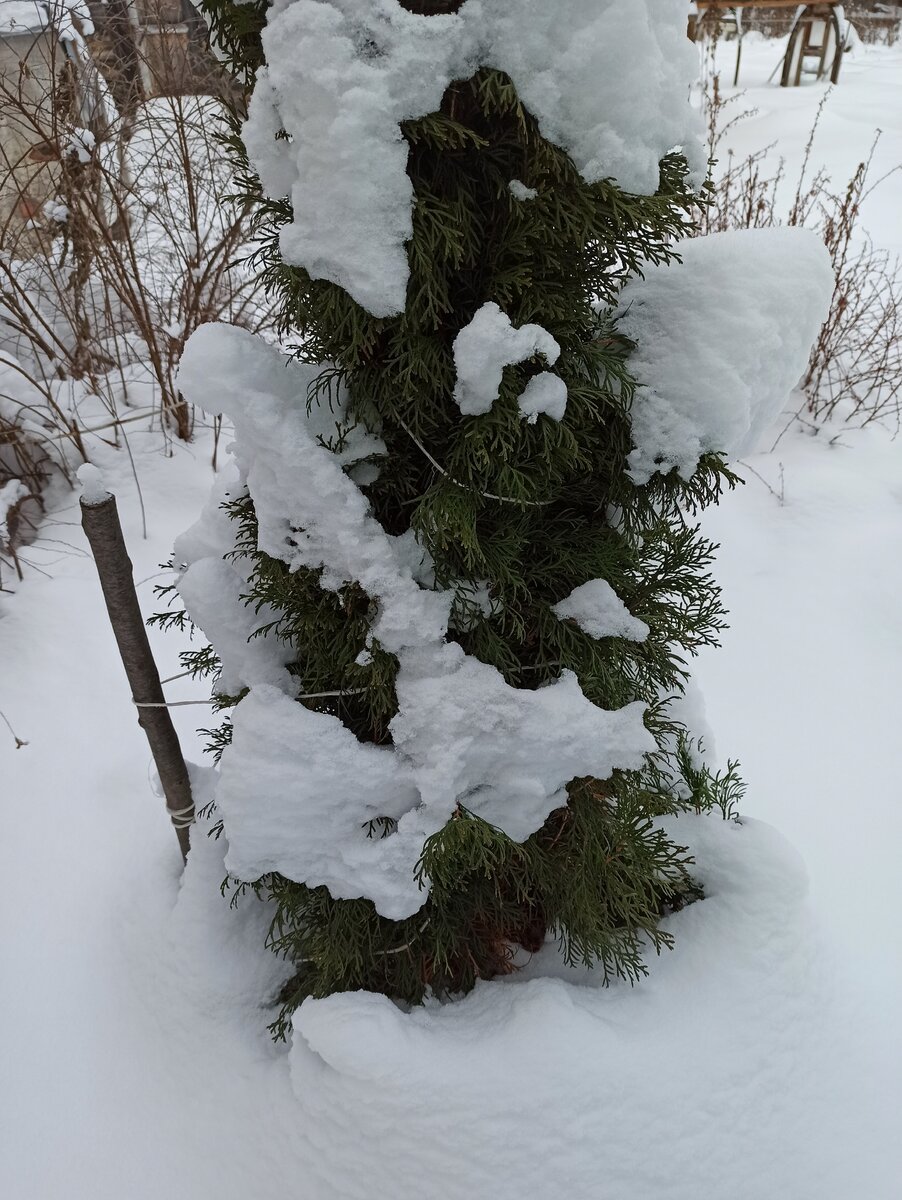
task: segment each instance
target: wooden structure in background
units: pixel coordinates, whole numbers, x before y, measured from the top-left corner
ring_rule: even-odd
[[[89,42],[91,53],[106,80],[120,114],[128,117],[139,103],[158,96],[217,95],[227,90],[227,77],[208,47],[206,25],[190,0],[87,0],[95,30]]]
[[[132,0],[129,6],[134,24],[135,38],[145,97],[186,94],[209,89],[210,71],[196,71],[192,51],[199,48],[191,45],[200,37],[201,45],[205,45],[205,27],[196,28],[197,12],[187,0]]]
[[[805,74],[814,75],[818,80],[829,76],[832,84],[838,83],[843,51],[844,30],[840,21],[837,5],[833,4],[808,5],[792,30],[783,63],[781,86],[798,86]]]
[[[12,238],[17,248],[21,242],[23,255],[33,252],[40,243],[32,225],[41,218],[43,206],[56,192],[58,172],[56,164],[47,157],[34,152],[35,134],[33,125],[27,117],[30,107],[49,110],[54,83],[54,64],[58,49],[56,36],[41,12],[35,7],[31,23],[4,30],[0,36],[0,93],[22,98],[21,110],[13,104],[4,104],[0,119],[0,241],[6,246]]]
[[[48,7],[40,3],[0,6],[0,54],[0,243],[5,251],[25,258],[44,244],[37,227],[43,219],[45,204],[54,198],[58,186],[60,149],[55,136],[52,141],[41,140],[39,131],[54,131],[64,123],[59,106],[64,95],[68,123],[102,137],[107,119],[99,76],[77,30],[70,26],[60,29],[54,25]],[[2,10],[14,8],[12,16]]]
[[[690,21],[689,35],[696,41],[716,22],[720,23],[727,17],[732,23],[737,43],[736,65],[734,75],[734,87],[738,84],[741,55],[742,29],[742,12],[751,9],[788,9],[799,10],[793,23],[782,67],[781,86],[798,86],[805,75],[819,79],[829,76],[832,83],[838,82],[843,52],[844,31],[840,19],[840,0],[823,0],[819,3],[799,5],[798,0],[696,0],[697,17]]]

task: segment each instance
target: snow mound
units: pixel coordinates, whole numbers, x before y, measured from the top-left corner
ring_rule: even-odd
[[[280,234],[283,258],[306,269],[313,278],[332,280],[377,317],[403,312],[409,272],[405,244],[412,237],[412,186],[406,170],[408,152],[399,123],[436,111],[449,84],[489,65],[508,73],[545,136],[568,151],[587,182],[613,178],[627,191],[652,194],[658,186],[658,161],[675,146],[683,146],[700,183],[705,169],[699,118],[689,105],[689,89],[698,73],[697,55],[687,39],[684,0],[513,0],[468,0],[455,15],[413,15],[393,0],[287,0],[271,7],[262,37],[267,65],[258,75],[243,135],[251,160],[270,196],[290,196],[294,220]]]
[[[82,488],[81,497],[84,503],[89,506],[96,506],[107,500],[110,496],[110,492],[106,486],[103,474],[97,467],[89,463],[84,463],[76,472],[77,478]]]
[[[179,592],[189,615],[219,650],[221,668],[216,687],[217,692],[227,696],[237,696],[244,688],[263,683],[276,685],[286,692],[297,692],[297,684],[285,669],[293,657],[292,648],[271,635],[260,633],[261,628],[278,617],[267,605],[259,608],[247,605],[240,599],[247,586],[247,577],[229,563],[215,558],[206,558],[191,564],[179,579]]]
[[[28,486],[22,481],[18,479],[12,479],[0,486],[0,550],[8,545],[10,539],[9,528],[9,514],[18,506],[20,502],[31,494]]]
[[[298,691],[297,681],[288,673],[287,665],[293,658],[292,648],[265,628],[278,617],[270,607],[245,604],[241,597],[248,591],[249,564],[240,558],[225,561],[225,556],[235,548],[235,529],[222,505],[244,492],[244,486],[233,464],[214,486],[197,523],[175,540],[174,559],[183,567],[179,580],[178,590],[189,617],[215,647],[220,661],[220,671],[214,689],[222,695],[233,696],[257,683],[272,684],[293,695]]]
[[[814,965],[803,868],[798,857],[770,827],[751,821],[739,825],[704,816],[667,822],[669,834],[692,847],[708,897],[667,920],[678,941],[639,985],[600,988],[591,972],[569,972],[549,945],[521,978],[481,984],[465,999],[403,1011],[383,996],[360,992],[305,1001],[295,1016],[290,1072],[309,1142],[329,1150],[316,1155],[310,1195],[338,1200],[424,1200],[555,1198],[621,1200],[667,1196],[667,1200],[760,1200],[780,1194],[800,1200],[839,1196],[829,1155],[813,1164],[807,1141],[850,1149],[835,1095],[826,1106],[813,1081],[831,1052],[824,1035],[830,988]]]
[[[618,329],[637,345],[628,365],[638,384],[631,412],[633,443],[629,473],[635,483],[646,483],[656,471],[665,474],[674,468],[688,480],[705,452],[721,452],[733,457],[750,451],[779,413],[804,371],[815,338],[827,314],[834,284],[829,254],[815,233],[799,228],[768,228],[725,232],[683,242],[680,247],[683,262],[645,267],[645,278],[632,279],[621,292]]]
[[[518,179],[511,179],[508,186],[511,193],[518,201],[525,202],[536,198],[539,195],[537,189],[529,187]]]
[[[608,713],[587,700],[569,671],[553,684],[535,691],[510,687],[496,669],[468,656],[454,643],[402,655],[397,684],[399,711],[390,724],[394,748],[363,744],[334,716],[309,710],[275,688],[258,686],[234,709],[232,742],[223,755],[217,801],[231,843],[226,865],[235,877],[252,881],[272,870],[311,886],[326,885],[335,898],[370,898],[382,915],[398,921],[420,910],[429,894],[429,878],[415,878],[425,839],[441,830],[460,805],[521,842],[541,827],[550,812],[566,803],[566,783],[578,776],[608,777],[615,768],[637,769],[656,745],[643,723],[644,706],[638,702]],[[369,824],[382,818],[396,823],[389,833]]]
[[[273,996],[293,970],[291,965],[265,949],[269,924],[274,914],[274,904],[255,898],[253,903],[230,904],[221,892],[226,870],[223,859],[228,849],[227,838],[210,836],[216,816],[198,817],[190,832],[190,851],[187,865],[179,880],[177,899],[161,931],[168,945],[150,956],[158,968],[168,965],[176,992],[187,999],[191,1007],[211,1018],[238,1014],[248,1027],[260,1028],[261,997]],[[189,763],[192,792],[198,811],[214,799],[218,770]]]

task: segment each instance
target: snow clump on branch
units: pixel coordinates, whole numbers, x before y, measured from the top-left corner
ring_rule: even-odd
[[[551,366],[560,356],[560,346],[548,331],[536,324],[527,324],[515,329],[509,318],[495,302],[488,302],[478,310],[468,324],[461,329],[454,341],[453,352],[457,378],[454,397],[463,415],[481,415],[490,411],[499,394],[505,367],[524,362],[536,355],[542,355]]]
[[[576,777],[608,778],[614,769],[638,769],[656,744],[643,722],[644,705],[639,701],[609,712],[589,702],[571,671],[539,690],[514,688],[492,667],[445,640],[455,591],[424,588],[414,576],[410,539],[392,538],[369,510],[369,502],[318,431],[323,419],[314,402],[308,417],[305,399],[313,368],[287,362],[280,353],[249,333],[230,326],[207,325],[192,334],[182,360],[178,386],[190,402],[230,418],[236,430],[235,461],[256,508],[259,549],[294,569],[313,568],[327,591],[358,583],[374,601],[371,637],[399,658],[398,711],[390,724],[392,748],[362,743],[337,717],[297,704],[295,682],[284,669],[285,646],[256,647],[251,611],[240,605],[223,613],[221,568],[233,568],[208,552],[219,543],[221,512],[212,510],[177,544],[177,555],[187,566],[180,585],[190,616],[212,639],[230,678],[251,688],[234,712],[232,744],[224,751],[217,800],[229,838],[228,868],[236,877],[251,881],[272,870],[311,886],[326,885],[335,898],[368,897],[382,915],[398,921],[417,912],[428,896],[428,882],[415,874],[426,839],[441,830],[459,808],[483,818],[515,840],[526,840],[566,798],[566,785]],[[368,837],[368,824],[381,818],[392,827],[385,837]],[[359,449],[378,454],[378,438]]]
[[[567,151],[587,183],[610,178],[627,192],[653,194],[659,185],[659,160],[677,146],[687,155],[696,185],[704,178],[705,164],[700,117],[689,105],[689,91],[698,71],[696,51],[686,38],[686,0],[469,0],[455,14],[426,16],[409,13],[395,0],[283,0],[271,8],[262,36],[267,65],[259,73],[242,137],[268,195],[291,199],[294,219],[280,233],[284,261],[304,267],[312,278],[335,281],[375,317],[404,312],[409,271],[405,245],[412,235],[412,184],[406,173],[408,150],[399,125],[436,111],[450,82],[471,77],[482,66],[507,72],[544,136]]]
[[[798,227],[728,231],[686,241],[680,244],[681,262],[644,267],[645,276],[632,279],[621,292],[619,331],[636,344],[628,366],[638,385],[631,412],[634,449],[629,459],[631,477],[637,484],[647,483],[656,471],[666,475],[673,467],[688,481],[704,453],[722,453],[734,457],[751,451],[779,413],[805,370],[813,341],[827,315],[835,283],[828,251],[816,234]]]

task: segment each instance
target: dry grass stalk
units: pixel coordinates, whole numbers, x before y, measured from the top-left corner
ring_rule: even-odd
[[[36,36],[12,66],[6,60],[0,73],[0,355],[0,481],[21,478],[38,497],[50,472],[69,474],[71,464],[87,460],[92,437],[120,445],[132,421],[159,432],[162,445],[191,437],[196,415],[177,391],[176,372],[184,344],[198,325],[219,319],[263,332],[273,327],[273,312],[251,272],[242,266],[250,241],[251,214],[245,204],[228,199],[234,183],[220,137],[225,130],[223,104],[210,96],[159,96],[120,115],[79,39],[64,41],[52,30],[52,36]]]
[[[819,233],[830,253],[836,279],[829,315],[820,333],[800,387],[807,399],[799,414],[817,427],[835,417],[862,427],[877,420],[897,430],[902,416],[902,268],[897,258],[875,246],[859,221],[863,203],[899,166],[873,180],[873,163],[881,134],[877,131],[866,158],[860,162],[844,189],[836,191],[823,167],[813,171],[811,166],[816,137],[831,89],[822,97],[808,137],[800,173],[787,210],[780,202],[785,176],[785,161],[773,157],[773,145],[740,159],[722,148],[729,130],[752,113],[748,110],[731,113],[740,97],[724,97],[712,55],[708,57],[703,96],[710,157],[724,164],[716,173],[704,207],[699,211],[699,232],[703,234],[735,229],[783,225],[805,226]]]

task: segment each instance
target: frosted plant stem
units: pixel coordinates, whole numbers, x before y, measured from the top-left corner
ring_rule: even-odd
[[[14,740],[16,745],[16,749],[22,748],[28,745],[28,742],[18,737],[4,713],[0,709],[0,717],[8,729]]]
[[[763,484],[780,505],[785,504],[785,492],[783,484],[783,463],[779,464],[781,485],[778,492],[759,471],[743,459],[737,459],[737,464],[750,472]]]
[[[417,938],[428,928],[429,921],[425,920],[414,936],[401,946],[396,947],[383,951],[377,952],[376,957],[385,957],[399,954],[409,949]],[[313,964],[314,960],[310,958],[297,959],[299,965]]]
[[[427,919],[420,927],[417,931],[415,936],[401,946],[397,947],[381,952],[381,956],[389,956],[399,954],[410,948],[413,943],[425,930],[429,923]]]
[[[61,434],[45,435],[45,441],[64,441],[83,436],[85,434],[101,432],[145,419],[156,414],[154,409],[147,409],[127,417],[120,418],[98,425],[66,432]]]
[[[365,688],[357,688],[353,689],[349,689],[302,694],[296,697],[297,700],[316,699],[323,698],[342,697],[348,695],[363,694],[370,689]]]
[[[128,455],[135,484],[141,513],[142,525],[142,534],[145,541],[148,536],[147,523],[147,519],[142,490],[134,457],[132,453],[128,437],[123,429],[123,441]]]

